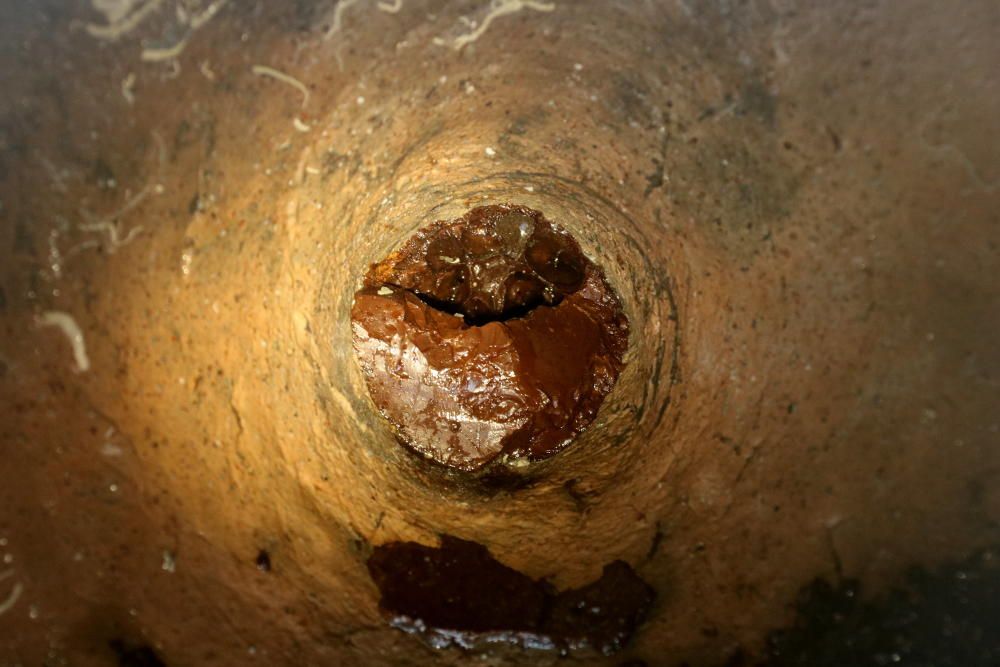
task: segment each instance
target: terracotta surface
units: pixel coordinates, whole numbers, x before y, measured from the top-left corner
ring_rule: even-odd
[[[385,623],[365,563],[374,546],[398,540],[434,545],[442,533],[483,544],[502,564],[565,589],[587,585],[615,560],[627,561],[656,591],[656,602],[630,646],[612,660],[575,652],[571,664],[720,664],[739,647],[753,654],[768,630],[790,622],[796,592],[816,576],[857,576],[869,592],[896,581],[910,564],[935,564],[996,543],[1000,517],[998,212],[1000,208],[1000,7],[990,0],[961,3],[609,2],[500,3],[519,10],[492,18],[487,1],[228,2],[212,15],[207,3],[167,1],[117,41],[85,27],[107,21],[86,2],[40,1],[0,5],[0,573],[0,665],[114,665],[111,640],[152,647],[167,665],[556,664],[556,654],[515,649],[437,652]],[[495,201],[525,204],[571,232],[620,294],[632,331],[625,369],[594,423],[573,446],[545,461],[475,484],[400,449],[369,401],[351,347],[349,307],[366,269],[423,225]],[[80,328],[89,370],[79,371],[70,343],[51,311],[68,313]],[[307,95],[273,71],[301,80]]]

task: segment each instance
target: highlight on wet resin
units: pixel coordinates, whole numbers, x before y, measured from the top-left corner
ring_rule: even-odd
[[[372,399],[404,444],[427,458],[453,468],[472,472],[498,460],[515,465],[551,456],[562,449],[591,424],[622,369],[628,342],[628,321],[601,268],[588,259],[570,234],[531,208],[510,204],[475,207],[459,219],[436,222],[416,232],[401,248],[369,268],[351,311],[354,347]]]

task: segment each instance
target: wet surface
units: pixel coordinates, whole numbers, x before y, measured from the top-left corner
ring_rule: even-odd
[[[498,643],[514,644],[529,649],[566,651],[592,649],[608,656],[622,649],[644,619],[654,599],[654,591],[625,563],[617,560],[605,566],[601,577],[588,585],[559,592],[549,582],[534,579],[497,561],[483,545],[444,535],[439,549],[412,542],[393,542],[376,547],[367,567],[381,594],[380,607],[396,628],[420,635],[435,648],[454,646],[470,649]]]
[[[599,268],[586,258],[574,238],[529,208],[511,205],[479,206],[457,220],[436,223],[416,233],[402,248],[368,270],[363,288],[355,294],[352,315],[355,348],[374,402],[396,428],[400,438],[416,451],[446,466],[475,471],[503,454],[508,462],[549,457],[563,448],[592,422],[621,371],[628,340],[628,323],[618,299]]]

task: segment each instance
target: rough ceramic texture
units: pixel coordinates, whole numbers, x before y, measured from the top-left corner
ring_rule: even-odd
[[[1000,102],[996,2],[829,3],[555,2],[551,12],[527,8],[495,18],[477,40],[456,51],[451,40],[487,23],[484,1],[376,3],[230,3],[191,36],[175,63],[141,61],[142,44],[171,46],[180,34],[172,1],[116,42],[99,42],[77,22],[103,20],[87,6],[53,1],[0,7],[0,203],[0,545],[1,601],[20,591],[0,620],[0,663],[107,665],[112,638],[153,646],[168,665],[464,664],[471,658],[453,650],[438,654],[383,622],[364,562],[372,546],[399,539],[434,544],[439,532],[482,543],[503,564],[568,589],[597,579],[606,563],[625,560],[657,590],[657,603],[622,659],[717,665],[740,646],[757,651],[768,630],[791,621],[796,590],[818,575],[859,577],[869,592],[895,580],[910,563],[933,564],[998,540],[997,373]],[[422,225],[498,200],[522,203],[567,226],[620,294],[633,336],[624,371],[595,422],[571,449],[522,471],[469,486],[401,450],[368,400],[351,349],[349,306],[365,270]],[[91,369],[77,374],[67,337],[36,319],[49,309],[69,312],[81,328]],[[496,650],[475,664],[556,664],[556,656]],[[287,72],[308,85],[308,101],[291,84],[251,71],[255,64]],[[271,556],[269,573],[254,565],[261,548]],[[575,664],[602,664],[601,657],[578,655]]]

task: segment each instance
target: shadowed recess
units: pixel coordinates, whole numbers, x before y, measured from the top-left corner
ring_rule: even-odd
[[[731,665],[756,664],[760,667],[807,665],[818,667],[905,665],[920,667],[993,667],[1000,664],[1000,560],[995,549],[983,551],[963,561],[931,571],[913,567],[903,584],[871,600],[864,599],[860,582],[850,578],[834,585],[822,579],[816,580],[800,592],[795,623],[790,627],[772,632],[768,640],[766,660],[757,664],[736,656]]]

